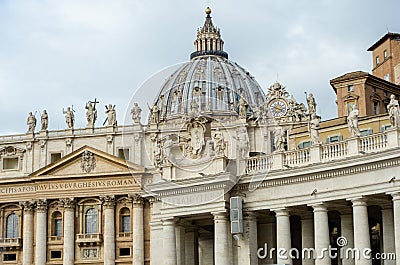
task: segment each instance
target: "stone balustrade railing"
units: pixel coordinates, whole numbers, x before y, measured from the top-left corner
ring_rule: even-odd
[[[0,247],[14,247],[21,246],[22,244],[22,238],[18,237],[16,238],[0,238]]]
[[[249,174],[260,172],[306,166],[315,163],[325,162],[349,158],[353,156],[364,155],[370,153],[381,152],[393,148],[400,147],[400,129],[389,129],[388,131],[373,134],[366,136],[350,138],[334,143],[314,145],[308,148],[279,152],[275,152],[271,155],[258,156],[247,159],[246,169],[246,173]]]

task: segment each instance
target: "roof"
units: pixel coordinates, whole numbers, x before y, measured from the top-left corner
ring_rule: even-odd
[[[353,72],[347,73],[331,80],[330,79],[330,83],[333,83],[342,81],[352,79],[364,77],[366,77],[370,75],[369,73],[362,71],[357,71]]]
[[[367,51],[372,51],[380,45],[389,38],[391,39],[395,39],[400,40],[400,33],[395,33],[389,32],[382,37],[370,47],[369,47]]]

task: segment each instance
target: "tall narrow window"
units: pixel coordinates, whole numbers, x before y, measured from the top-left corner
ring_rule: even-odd
[[[376,56],[375,61],[376,59],[376,66],[378,66],[380,62],[379,57],[380,56]]]
[[[375,101],[373,103],[373,114],[375,115],[379,114],[379,103]]]
[[[7,217],[6,224],[6,238],[17,238],[18,236],[18,217],[14,212]]]
[[[130,213],[129,209],[125,208],[124,208],[120,210],[121,216],[121,232],[126,233],[127,233],[131,232],[131,220]]]
[[[96,234],[98,230],[98,214],[96,209],[92,208],[88,209],[85,215],[85,230],[86,234]]]
[[[384,50],[383,54],[384,56],[384,60],[388,59],[387,58],[387,50]]]
[[[53,226],[54,224],[53,232],[53,236],[57,236],[58,237],[62,236],[62,216],[60,212],[55,212],[53,215]]]

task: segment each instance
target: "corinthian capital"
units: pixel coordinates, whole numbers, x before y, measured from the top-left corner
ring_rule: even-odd
[[[47,209],[47,203],[46,199],[39,199],[41,200],[37,200],[36,204],[36,208],[38,212],[45,212]]]
[[[19,202],[19,204],[22,208],[23,207],[24,212],[33,212],[35,206],[35,202],[33,201],[21,201],[23,202]]]
[[[114,207],[115,203],[115,196],[113,195],[108,195],[100,197],[100,199],[103,203],[103,206],[107,208],[111,208]]]
[[[143,205],[144,201],[144,200],[140,194],[138,193],[131,193],[133,194],[129,194],[128,197],[132,199],[132,203],[135,205]]]
[[[75,203],[74,198],[64,198],[60,199],[60,200],[65,210],[66,209],[74,209],[75,205]]]

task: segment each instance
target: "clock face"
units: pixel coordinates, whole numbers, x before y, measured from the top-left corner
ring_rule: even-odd
[[[287,106],[285,101],[277,99],[271,102],[269,108],[271,112],[274,117],[281,117],[285,115],[287,111]]]

